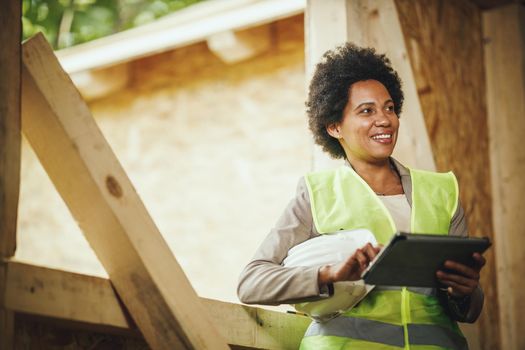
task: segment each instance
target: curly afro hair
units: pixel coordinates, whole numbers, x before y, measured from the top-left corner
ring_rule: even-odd
[[[392,67],[389,59],[384,55],[377,54],[373,48],[361,48],[351,43],[347,43],[325,53],[321,62],[317,64],[309,89],[308,99],[306,103],[309,127],[313,134],[315,142],[319,145],[334,158],[346,158],[343,148],[338,140],[329,135],[326,129],[331,124],[341,122],[343,118],[343,112],[349,98],[349,93],[351,85],[357,82],[367,80],[377,80],[385,86],[393,100],[395,113],[400,116],[404,97],[401,87],[401,80]]]

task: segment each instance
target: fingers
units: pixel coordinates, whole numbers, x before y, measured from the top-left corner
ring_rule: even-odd
[[[370,261],[371,261],[376,257],[380,250],[380,248],[378,247],[374,247],[369,243],[362,248],[362,249]]]
[[[447,277],[441,276],[439,270],[438,275],[440,282],[447,286],[448,286],[447,290],[450,295],[455,296],[460,296],[471,295],[476,289],[478,285],[477,281],[469,280],[462,280],[463,277],[456,275],[452,275]],[[458,277],[458,279],[455,278]]]
[[[486,263],[486,260],[482,255],[478,253],[474,253],[473,256],[475,262],[477,266],[480,270]]]
[[[376,257],[380,250],[380,248],[378,247],[374,247],[369,243],[363,247],[359,249],[358,248],[354,254],[354,255],[358,262],[362,270],[366,269],[371,261]]]
[[[460,285],[465,286],[468,288],[475,289],[479,283],[477,279],[472,279],[461,275],[450,273],[446,273],[442,271],[437,271],[437,276],[440,281],[448,285],[451,285],[447,282],[451,282],[457,285]]]
[[[454,297],[470,296],[473,294],[477,287],[475,287],[458,283],[449,280],[447,281],[443,281],[443,283],[447,286],[448,286],[447,290],[448,294]]]
[[[358,261],[360,269],[363,270],[367,267],[370,260],[369,259],[366,250],[361,249],[357,249],[355,253],[354,254],[355,259]]]
[[[479,273],[479,269],[477,268],[473,268],[463,264],[448,260],[444,262],[444,267],[460,274],[471,279],[479,280],[480,275]]]
[[[370,263],[380,251],[380,247],[374,247],[370,244],[368,244],[357,250],[344,261],[337,265],[332,267],[331,271],[331,279],[333,282],[345,280],[356,280],[360,279],[361,273],[367,268]]]
[[[458,296],[471,295],[478,286],[480,276],[479,271],[486,261],[479,253],[478,256],[474,256],[477,267],[473,268],[453,261],[446,261],[443,266],[452,271],[453,272],[445,272],[440,270],[436,272],[437,277],[440,282],[448,286],[448,293],[454,296]]]

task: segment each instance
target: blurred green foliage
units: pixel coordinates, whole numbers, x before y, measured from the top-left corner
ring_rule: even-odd
[[[55,49],[59,49],[75,45],[148,23],[168,14],[204,0],[22,0],[22,13],[23,35],[25,39],[40,31],[44,34]]]

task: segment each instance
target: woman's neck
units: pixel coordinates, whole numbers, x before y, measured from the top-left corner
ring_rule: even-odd
[[[349,162],[358,175],[372,188],[372,190],[378,194],[385,195],[403,194],[404,192],[402,187],[400,178],[397,172],[390,163],[390,159],[385,159],[384,161],[376,162],[368,162],[352,160],[348,159]]]

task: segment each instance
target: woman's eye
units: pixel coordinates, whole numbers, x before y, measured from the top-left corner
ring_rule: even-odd
[[[361,113],[368,114],[372,113],[372,109],[370,108],[365,108],[361,110]]]
[[[392,112],[394,111],[394,107],[392,104],[391,106],[387,106],[386,109],[387,111]]]

